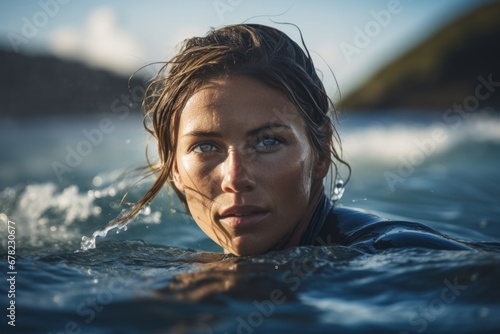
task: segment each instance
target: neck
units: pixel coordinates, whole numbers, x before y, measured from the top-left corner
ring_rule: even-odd
[[[312,187],[311,195],[308,207],[303,217],[287,235],[283,238],[274,246],[269,250],[280,250],[285,249],[299,245],[301,240],[302,236],[307,229],[311,222],[311,219],[317,206],[321,199],[323,195],[324,189],[322,183]]]

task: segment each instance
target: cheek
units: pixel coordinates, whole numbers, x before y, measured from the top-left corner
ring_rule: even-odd
[[[295,205],[291,202],[307,202],[311,191],[312,181],[312,164],[308,155],[308,151],[300,151],[293,154],[288,154],[271,168],[266,168],[262,175],[266,175],[267,180],[270,187],[268,188],[269,192],[274,193],[276,200],[280,198],[288,205]],[[269,173],[270,169],[274,171],[274,173]]]
[[[222,247],[226,249],[227,245],[225,234],[212,219],[212,211],[215,203],[214,200],[216,196],[216,178],[214,175],[214,169],[207,166],[195,158],[188,156],[183,156],[178,158],[179,167],[179,173],[185,185],[185,192],[188,208],[197,225],[202,229],[205,234]]]
[[[310,195],[312,184],[312,177],[311,164],[307,161],[303,161],[300,163],[299,170],[299,178],[300,182],[298,182],[298,191],[308,196]]]
[[[214,177],[215,173],[214,168],[205,163],[201,163],[194,157],[187,155],[178,157],[178,164],[179,174],[183,182],[187,187],[196,189],[201,191],[202,189],[206,191],[208,186],[214,184]]]
[[[178,157],[178,165],[179,175],[184,185],[184,191],[189,209],[197,223],[204,222],[209,225],[211,215],[211,211],[214,204],[214,200],[217,195],[217,191],[216,168],[211,168],[194,157],[187,155]]]
[[[307,199],[310,194],[311,186],[311,175],[309,167],[307,161],[299,161],[290,167],[288,171],[284,176],[285,181],[289,192],[289,196],[295,196],[299,198],[305,198]]]
[[[177,160],[179,165],[178,164],[179,175],[184,185],[184,191],[188,207],[191,214],[199,226],[203,229],[205,233],[210,234],[207,228],[210,224],[210,214],[212,203],[211,197],[209,192],[207,189],[211,183],[209,178],[200,167],[199,164],[194,163],[192,158],[184,156]]]

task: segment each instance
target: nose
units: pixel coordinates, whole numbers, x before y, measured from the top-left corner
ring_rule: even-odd
[[[239,153],[235,150],[229,150],[226,160],[224,161],[221,169],[222,177],[221,187],[224,192],[240,193],[241,192],[250,191],[255,188],[256,182],[250,170],[251,168],[249,159],[245,159],[244,153]]]

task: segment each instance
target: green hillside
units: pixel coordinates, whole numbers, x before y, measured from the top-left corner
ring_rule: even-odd
[[[452,107],[456,103],[463,103],[468,96],[476,94],[476,87],[482,83],[477,77],[481,76],[487,81],[498,82],[498,88],[492,87],[498,91],[490,93],[487,98],[481,100],[481,107],[500,107],[500,2],[494,2],[480,7],[439,30],[432,36],[406,53],[398,59],[383,68],[365,83],[356,89],[342,100],[342,109],[347,110],[363,109],[367,110],[380,109],[443,109]]]

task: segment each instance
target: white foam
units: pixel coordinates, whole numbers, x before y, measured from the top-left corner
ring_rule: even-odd
[[[0,196],[3,202],[6,196],[10,197],[13,209],[8,218],[16,223],[16,236],[24,247],[41,247],[63,243],[70,243],[75,241],[80,234],[78,224],[92,216],[98,215],[101,211],[99,207],[94,204],[94,198],[85,193],[81,193],[76,185],[72,185],[59,191],[54,183],[29,184],[25,189],[17,191],[13,188],[5,189]],[[1,217],[7,217],[7,213],[3,213]]]
[[[380,123],[363,127],[341,129],[341,133],[344,155],[347,160],[356,160],[378,164],[385,164],[393,162],[417,150],[421,150],[425,145],[432,155],[441,153],[455,146],[465,142],[478,142],[487,141],[500,143],[500,117],[475,117],[461,123],[450,125],[440,121],[427,125],[418,125],[406,123],[394,123],[387,125]]]

